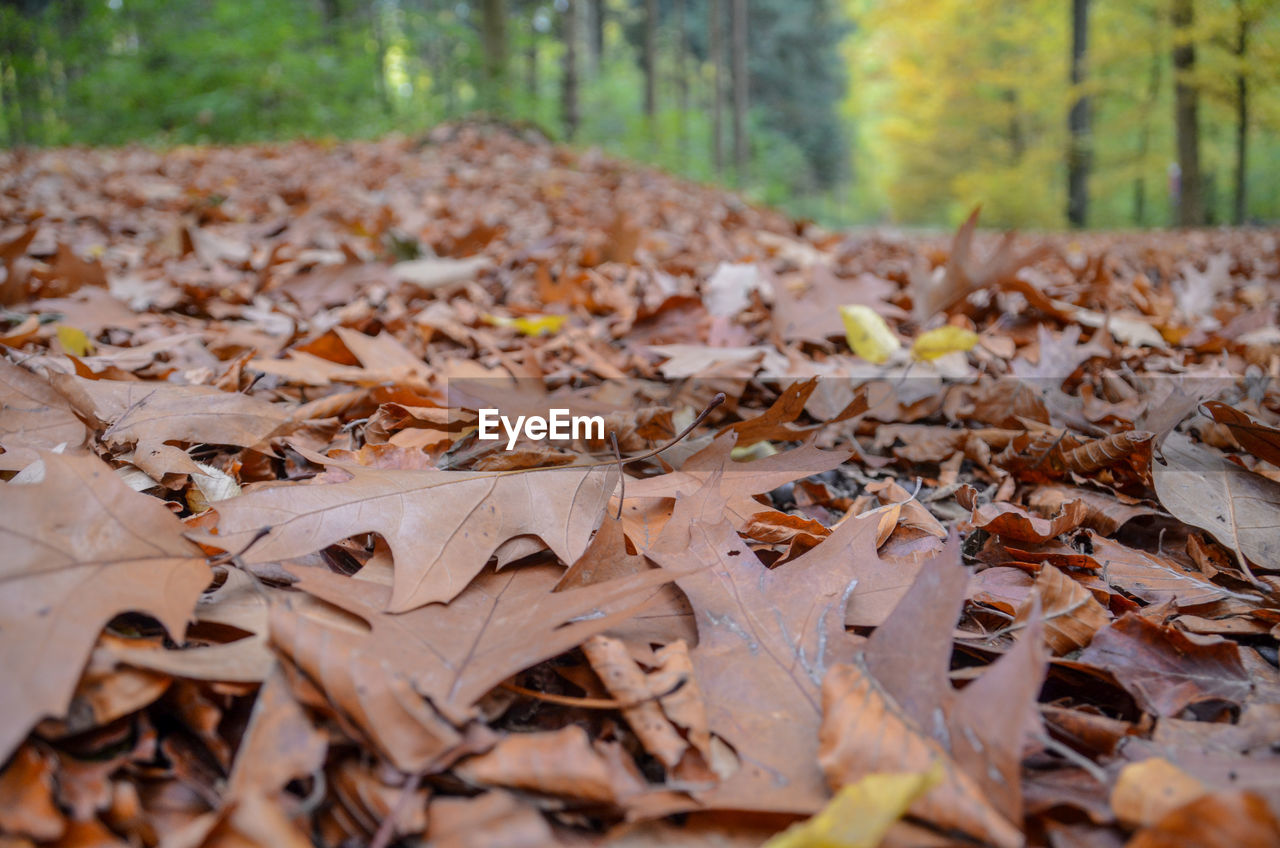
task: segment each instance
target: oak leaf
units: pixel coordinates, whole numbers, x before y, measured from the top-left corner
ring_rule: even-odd
[[[349,478],[339,482],[285,483],[267,486],[215,504],[219,517],[218,534],[201,540],[234,551],[246,546],[263,530],[269,531],[244,554],[245,562],[261,563],[305,555],[357,534],[378,533],[389,543],[395,565],[394,589],[386,603],[389,612],[403,612],[434,602],[447,602],[459,595],[490,558],[505,543],[518,536],[537,535],[562,561],[572,563],[583,553],[602,518],[617,475],[614,468],[582,467],[555,468],[516,473],[377,469],[330,459],[301,449],[306,457]]]
[[[194,461],[170,442],[219,444],[252,447],[259,445],[283,429],[290,418],[287,410],[270,402],[238,393],[231,393],[205,386],[188,386],[107,380],[90,380],[70,375],[56,375],[53,384],[85,418],[106,426],[101,438],[107,445],[117,449],[133,447],[132,463],[156,480],[168,473],[203,473]]]
[[[0,357],[0,446],[5,450],[0,456],[0,470],[16,471],[37,460],[39,450],[50,450],[64,444],[69,448],[80,448],[86,435],[86,429],[63,397],[44,379]]]
[[[735,532],[725,514],[725,474],[711,473],[701,487],[677,500],[672,518],[645,554],[671,572],[697,569],[675,580],[694,606],[699,641],[692,655],[696,677],[706,703],[711,732],[725,740],[738,754],[739,769],[714,788],[693,793],[705,807],[815,813],[828,796],[816,764],[821,681],[830,665],[851,659],[855,640],[844,632],[845,612],[868,562],[844,552],[853,546],[875,561],[876,519],[846,518],[845,537],[836,541],[837,557],[823,552],[835,537],[773,571],[766,569]]]
[[[6,685],[0,689],[0,757],[5,757],[41,717],[59,715],[67,706],[83,666],[102,628],[117,614],[134,611],[155,616],[175,641],[182,641],[188,619],[202,590],[210,581],[210,571],[196,546],[183,537],[184,526],[159,500],[131,491],[108,466],[94,456],[44,453],[44,480],[31,484],[0,484],[0,584],[0,664],[6,671]]]
[[[296,604],[280,603],[272,608],[272,641],[322,686],[332,701],[368,733],[390,759],[407,772],[427,766],[460,740],[454,728],[474,718],[474,703],[500,682],[522,670],[565,651],[624,620],[672,575],[657,570],[561,592],[552,591],[563,572],[558,566],[542,563],[504,571],[486,571],[447,606],[431,606],[398,615],[385,612],[392,589],[366,573],[364,579],[346,577],[319,569],[296,568],[297,588],[358,618],[368,626],[368,633],[346,627]]]
[[[1280,571],[1280,484],[1231,463],[1219,453],[1192,442],[1184,435],[1174,433],[1166,440],[1161,450],[1168,464],[1152,463],[1152,475],[1156,491],[1161,503],[1178,519],[1208,532],[1224,545],[1263,568]]]
[[[1239,704],[1247,698],[1253,688],[1234,642],[1219,640],[1209,642],[1195,641],[1180,630],[1158,624],[1131,612],[1096,634],[1091,644],[1079,657],[1079,661],[1109,671],[1136,700],[1141,708],[1155,715],[1174,717],[1189,705],[1210,700],[1220,700]]]

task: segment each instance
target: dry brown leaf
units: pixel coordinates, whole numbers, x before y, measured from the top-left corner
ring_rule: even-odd
[[[950,635],[963,598],[967,576],[956,563],[958,547],[954,538],[943,553],[926,563],[916,581],[882,626],[875,631],[857,662],[833,669],[824,685],[824,713],[820,761],[831,786],[847,785],[871,773],[902,768],[915,772],[927,770],[934,761],[944,766],[943,783],[912,805],[912,813],[942,827],[960,829],[974,837],[999,845],[1022,844],[1015,824],[1022,815],[1020,771],[1022,740],[1035,721],[1033,706],[1044,672],[1038,611],[1018,645],[957,695],[947,680]]]
[[[1088,514],[1088,509],[1083,501],[1074,500],[1065,503],[1051,519],[1045,519],[1031,514],[1022,508],[1010,503],[991,503],[978,506],[973,512],[972,521],[975,528],[983,529],[1009,539],[1026,542],[1045,542],[1080,526]]]
[[[616,804],[645,791],[646,785],[640,773],[628,759],[609,754],[606,743],[592,743],[581,726],[571,725],[560,730],[509,735],[500,740],[490,752],[465,759],[454,768],[454,772],[463,779],[476,785],[507,788],[597,803]]]
[[[1091,531],[1087,536],[1090,553],[1086,559],[1095,562],[1103,581],[1149,603],[1174,602],[1181,607],[1189,607],[1230,598],[1244,598],[1248,597],[1214,584],[1183,568],[1170,558],[1132,548]]]
[[[494,790],[474,798],[441,797],[432,801],[429,808],[427,837],[432,848],[545,848],[556,841],[546,820],[534,807],[506,791]]]
[[[201,473],[199,469],[183,450],[173,447],[169,442],[221,444],[248,447],[258,446],[283,429],[289,420],[289,413],[282,407],[260,399],[203,386],[185,386],[106,380],[89,380],[69,375],[56,375],[53,384],[83,416],[106,427],[100,438],[108,445],[118,449],[133,447],[132,463],[157,480],[169,473]]]
[[[1126,765],[1121,771],[1111,792],[1110,803],[1117,820],[1130,829],[1152,825],[1176,808],[1205,794],[1208,790],[1201,782],[1164,759],[1155,757]]]
[[[1254,793],[1236,790],[1217,792],[1203,795],[1173,810],[1151,826],[1141,831],[1128,843],[1127,848],[1182,848],[1189,845],[1198,848],[1270,848],[1280,843],[1280,821],[1264,799]]]
[[[16,471],[37,460],[39,451],[57,449],[61,444],[73,450],[83,445],[87,430],[65,400],[46,380],[0,357],[0,447],[5,450],[0,456],[0,470]]]
[[[562,561],[572,563],[582,555],[601,520],[617,474],[612,468],[558,468],[517,473],[373,469],[304,452],[310,458],[348,477],[343,481],[271,485],[216,504],[219,520],[217,535],[200,539],[233,552],[245,546],[264,529],[270,531],[243,556],[247,562],[262,563],[302,556],[361,533],[378,533],[389,544],[395,565],[394,591],[387,600],[387,611],[403,612],[434,602],[447,602],[460,594],[502,544],[522,534],[537,535]]]
[[[67,825],[54,802],[54,760],[30,743],[19,749],[0,774],[0,831],[12,835],[29,837],[43,842],[61,837]]]
[[[557,566],[543,564],[501,572],[487,571],[446,607],[433,606],[395,615],[384,612],[392,588],[368,579],[354,579],[316,569],[296,569],[300,589],[365,621],[370,629],[367,633],[338,626],[295,605],[280,603],[272,611],[272,640],[316,681],[332,701],[373,738],[386,755],[405,771],[417,771],[441,756],[460,740],[450,723],[460,726],[475,717],[473,705],[490,689],[517,672],[564,651],[626,619],[670,576],[658,570],[567,591],[551,592],[562,572]]]
[[[697,680],[706,702],[711,731],[726,741],[737,754],[738,768],[715,788],[693,793],[704,806],[723,809],[756,809],[811,813],[821,806],[827,794],[816,765],[817,729],[820,719],[820,683],[828,667],[851,658],[854,644],[844,631],[844,616],[866,563],[849,556],[825,556],[821,552],[832,539],[774,571],[766,570],[725,518],[724,480],[713,472],[700,489],[677,500],[673,516],[647,555],[672,572],[695,570],[676,581],[694,605],[699,641],[692,655]],[[875,520],[854,519],[839,550],[860,543],[874,561]]]
[[[743,528],[764,509],[752,496],[770,491],[789,482],[833,469],[848,460],[848,454],[838,451],[823,451],[809,445],[748,462],[736,462],[729,460],[735,437],[726,433],[718,437],[708,446],[687,459],[678,471],[639,480],[628,480],[623,515],[628,536],[639,546],[646,547],[657,539],[668,516],[667,508],[646,501],[686,496],[698,490],[714,475],[719,475],[727,504],[727,516],[735,530]]]
[[[1161,625],[1136,614],[1129,614],[1096,633],[1091,644],[1080,656],[1079,661],[1111,672],[1143,709],[1158,716],[1176,716],[1187,706],[1209,700],[1220,700],[1239,705],[1248,697],[1252,688],[1249,676],[1242,665],[1236,643],[1224,640],[1195,641],[1178,629]]]
[[[1218,401],[1207,401],[1202,404],[1215,421],[1226,425],[1240,445],[1255,456],[1276,466],[1280,466],[1280,429],[1262,423],[1252,416]]]
[[[1016,829],[989,805],[979,785],[968,775],[956,767],[943,745],[912,723],[860,663],[836,665],[828,674],[823,687],[823,714],[819,760],[828,781],[835,789],[853,783],[869,774],[883,772],[927,772],[936,762],[943,765],[943,777],[940,784],[911,806],[911,814],[944,827],[954,828],[999,846],[1018,846],[1023,843]]]
[[[1165,508],[1182,521],[1211,533],[1218,541],[1260,567],[1280,571],[1280,484],[1235,465],[1216,452],[1192,442],[1184,435],[1174,433],[1163,443],[1162,452],[1168,464],[1152,463],[1152,475],[1156,492]]]
[[[621,710],[623,717],[631,727],[645,749],[668,769],[672,769],[679,763],[689,746],[665,714],[662,706],[654,697],[661,693],[653,690],[644,672],[631,656],[625,644],[619,640],[597,634],[586,640],[581,647],[583,653],[611,696],[618,701],[628,705]]]
[[[1088,590],[1055,567],[1046,564],[1041,569],[1035,581],[1034,592],[1044,616],[1045,642],[1054,655],[1059,656],[1088,645],[1096,631],[1110,623],[1110,615]],[[1028,621],[1036,604],[1036,599],[1029,598],[1018,608],[1014,624],[1019,625]]]
[[[158,500],[130,491],[113,471],[95,456],[43,454],[44,480],[33,484],[0,483],[0,545],[6,552],[0,563],[0,654],[7,679],[0,701],[0,757],[9,754],[35,722],[45,716],[59,716],[67,706],[80,673],[100,631],[116,615],[134,610],[156,617],[176,642],[182,640],[192,610],[211,573],[195,545],[183,538],[183,525]]]

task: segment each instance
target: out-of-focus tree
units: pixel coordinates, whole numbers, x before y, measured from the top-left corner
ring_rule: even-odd
[[[1089,95],[1082,89],[1086,79],[1086,66],[1088,50],[1089,15],[1089,0],[1072,0],[1072,17],[1071,80],[1073,101],[1068,116],[1069,141],[1067,161],[1068,171],[1068,202],[1067,217],[1070,224],[1077,229],[1086,225],[1088,205],[1088,176],[1091,163],[1090,137],[1091,103]]]

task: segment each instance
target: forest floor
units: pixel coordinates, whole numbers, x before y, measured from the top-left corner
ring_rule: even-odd
[[[56,150],[0,153],[0,620],[0,843],[12,845],[320,846],[757,845],[1261,845],[1280,844],[1280,392],[1280,233],[1269,231],[1003,236],[965,227],[945,237],[826,232],[705,187],[493,127],[457,124],[418,140],[174,150]],[[602,420],[607,437],[484,439],[484,409],[527,421],[555,409]]]

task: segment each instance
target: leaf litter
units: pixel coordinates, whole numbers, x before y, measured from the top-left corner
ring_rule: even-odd
[[[976,212],[954,236],[827,232],[721,193],[489,124],[455,124],[415,140],[214,149],[6,152],[0,198],[0,544],[0,758],[0,835],[7,844],[321,845],[772,844],[782,845],[1269,844],[1277,840],[1280,581],[1278,492],[1280,236],[1270,231],[1002,236],[981,232]],[[480,407],[536,416],[557,407],[603,418],[609,435],[515,446],[476,437]],[[174,189],[140,195],[126,187],[161,183]]]

